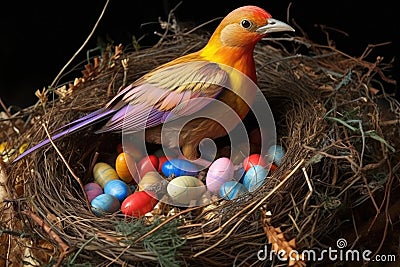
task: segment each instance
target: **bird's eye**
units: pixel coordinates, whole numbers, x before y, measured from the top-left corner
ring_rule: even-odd
[[[245,19],[244,18],[241,22],[241,26],[246,29],[249,29],[252,25],[252,24],[249,20]]]

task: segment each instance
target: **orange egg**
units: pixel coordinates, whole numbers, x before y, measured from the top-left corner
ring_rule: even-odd
[[[117,157],[115,165],[116,171],[121,180],[122,180],[127,183],[133,182],[133,178],[137,176],[137,168],[136,163],[132,157],[128,154],[124,152],[122,152]]]

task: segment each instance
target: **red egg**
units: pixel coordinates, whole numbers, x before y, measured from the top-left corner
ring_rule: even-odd
[[[103,194],[103,190],[100,185],[94,182],[92,182],[85,185],[84,186],[85,191],[87,195],[88,201],[90,202],[96,197],[101,194]]]
[[[247,171],[253,166],[256,165],[261,165],[262,167],[266,167],[267,165],[266,160],[259,154],[251,154],[243,160],[243,166],[246,172]]]
[[[158,172],[161,172],[162,170],[162,166],[167,160],[168,162],[168,160],[167,156],[163,155],[164,156],[160,156],[159,159]]]
[[[140,177],[142,177],[148,172],[153,171],[157,171],[159,167],[159,160],[157,156],[153,155],[149,155],[140,160],[138,164],[138,169]]]
[[[135,217],[137,218],[142,216],[151,211],[157,203],[158,201],[151,193],[144,191],[137,191],[130,195],[122,202],[121,207],[121,212],[126,215]]]
[[[137,170],[136,163],[132,157],[128,154],[124,152],[123,152],[118,155],[118,156],[116,160],[115,167],[116,171],[118,175],[124,182],[128,183],[132,182],[133,178],[137,176]]]

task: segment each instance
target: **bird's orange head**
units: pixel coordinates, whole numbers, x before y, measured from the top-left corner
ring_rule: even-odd
[[[287,24],[273,18],[268,12],[261,8],[256,6],[243,6],[231,11],[220,23],[211,37],[208,43],[201,52],[201,55],[208,60],[226,64],[231,66],[236,67],[240,70],[241,68],[235,65],[238,61],[242,65],[252,65],[253,50],[257,42],[270,33],[274,32],[289,31],[295,31],[292,27]]]

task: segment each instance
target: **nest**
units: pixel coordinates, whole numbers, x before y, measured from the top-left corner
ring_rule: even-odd
[[[91,181],[91,168],[96,157],[112,157],[121,136],[115,134],[94,135],[92,127],[62,140],[43,149],[14,164],[2,163],[4,190],[1,214],[2,261],[11,264],[27,263],[39,266],[53,264],[99,266],[119,265],[150,266],[185,266],[278,265],[284,263],[276,257],[261,260],[259,251],[269,250],[302,251],[313,248],[338,248],[339,240],[347,243],[347,248],[370,249],[373,254],[398,252],[400,200],[393,195],[399,192],[399,138],[400,104],[384,89],[393,85],[394,81],[384,75],[392,67],[378,58],[374,63],[364,60],[371,48],[360,58],[349,56],[332,46],[317,44],[305,38],[297,37],[278,41],[270,40],[257,46],[254,54],[258,73],[258,84],[268,101],[274,114],[279,142],[287,151],[281,164],[258,190],[233,201],[219,200],[206,206],[181,209],[175,208],[167,215],[155,212],[151,217],[127,218],[118,213],[100,217],[93,216],[82,188],[83,184]],[[34,144],[47,137],[47,133],[102,106],[122,88],[154,67],[186,53],[200,49],[207,42],[208,34],[176,33],[164,36],[156,46],[133,51],[123,50],[121,46],[111,46],[101,55],[85,66],[82,77],[69,84],[37,92],[40,101],[36,105],[6,116],[1,122],[3,140],[8,142],[3,151],[3,160],[10,162],[24,143]],[[301,256],[285,263],[291,266],[312,265],[312,258]]]

